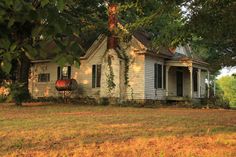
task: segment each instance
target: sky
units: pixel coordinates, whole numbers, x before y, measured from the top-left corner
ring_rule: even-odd
[[[232,67],[225,67],[220,70],[220,74],[217,76],[217,80],[218,79],[224,76],[231,75],[234,73],[236,73],[236,66]]]

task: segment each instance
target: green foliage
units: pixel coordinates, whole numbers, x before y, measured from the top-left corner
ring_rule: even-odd
[[[235,107],[236,107],[236,78],[233,76],[227,76],[223,77],[218,80],[217,79],[217,83],[219,87],[222,92],[223,97],[224,99],[229,101],[230,105],[230,106]]]
[[[104,26],[103,18],[106,14],[99,11],[104,8],[104,4],[99,6],[100,2],[97,0],[87,2],[80,0],[44,0],[40,1],[36,0],[19,0],[15,1],[11,0],[2,0],[0,3],[0,49],[1,69],[7,73],[9,73],[11,69],[11,61],[18,58],[24,53],[28,58],[33,59],[37,58],[44,59],[52,56],[56,56],[55,61],[61,64],[70,63],[79,65],[79,58],[84,52],[83,46],[87,44],[87,41],[91,41],[91,36],[87,35],[93,34],[92,38],[96,38],[96,30],[101,30]]]
[[[61,65],[68,63],[79,65],[80,63],[79,58],[91,44],[99,33],[107,33],[107,10],[106,5],[107,1],[92,0],[18,0],[0,0],[0,60],[2,72],[10,73],[12,66],[11,61],[18,58],[24,54],[30,59],[38,58],[43,59],[54,56],[54,61]],[[149,34],[154,47],[158,47],[163,46],[170,47],[191,42],[195,52],[214,65],[215,70],[219,69],[221,65],[236,65],[235,57],[236,15],[234,11],[236,7],[236,3],[232,0],[218,0],[214,1],[208,0],[188,1],[180,0],[176,1],[172,0],[137,0],[133,1],[115,0],[108,1],[119,5],[119,20],[131,34],[136,30],[146,30]],[[119,32],[118,36],[130,37],[130,34]],[[184,7],[188,10],[184,13],[180,7]]]
[[[2,103],[6,101],[7,99],[5,96],[1,95],[0,96],[0,103]]]
[[[16,105],[22,105],[22,102],[30,98],[30,95],[29,95],[27,87],[25,87],[23,83],[14,82],[14,83],[7,85],[5,86],[8,87],[10,90],[10,94],[8,99],[10,99],[14,100]]]
[[[236,3],[232,0],[218,0],[214,1],[208,0],[200,0],[194,1],[190,0],[166,1],[158,0],[160,1],[148,0],[139,0],[135,1],[126,1],[122,3],[124,1],[114,1],[121,3],[119,12],[121,21],[126,24],[125,27],[131,32],[137,29],[144,29],[148,32],[153,44],[155,48],[162,46],[172,47],[181,44],[191,43],[191,47],[193,47],[193,52],[208,62],[211,62],[212,68],[215,71],[219,70],[223,64],[223,66],[232,66],[236,64],[236,24],[236,14],[234,13],[236,9]]]
[[[181,10],[179,5],[182,3],[175,1],[163,1],[165,0],[156,1],[152,0],[144,1],[126,1],[126,3],[121,3],[119,11],[119,18],[122,23],[125,23],[125,27],[132,33],[136,30],[141,30],[145,29],[145,31],[150,32],[150,38],[153,42],[153,46],[157,47],[164,46],[175,46],[182,42],[183,42],[182,34],[181,29],[183,25]]]
[[[107,85],[108,89],[110,92],[115,88],[116,84],[114,82],[114,74],[113,69],[111,63],[112,65],[112,60],[111,56],[108,56],[108,62],[109,74],[107,74]]]
[[[185,32],[189,32],[189,34],[192,40],[192,45],[194,48],[196,53],[200,54],[203,58],[212,63],[212,68],[216,71],[220,69],[220,66],[234,66],[236,63],[236,37],[235,39],[236,33],[236,16],[235,12],[236,8],[236,3],[232,0],[203,0],[199,1],[186,1],[185,6],[188,10],[187,9],[186,17]]]
[[[109,103],[109,98],[105,97],[101,97],[103,98],[100,98],[100,103],[98,104],[105,106],[109,105],[110,101]]]

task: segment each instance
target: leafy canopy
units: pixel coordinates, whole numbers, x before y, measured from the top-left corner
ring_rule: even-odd
[[[0,0],[0,53],[1,67],[5,72],[9,72],[11,68],[11,60],[16,59],[24,53],[29,59],[40,58],[44,59],[53,56],[57,56],[53,59],[61,65],[68,63],[79,65],[79,57],[83,54],[85,50],[97,36],[97,34],[106,32],[107,22],[107,3],[117,3],[119,6],[119,19],[130,33],[138,29],[144,29],[152,34],[150,38],[153,42],[153,46],[175,46],[182,44],[191,43],[194,50],[205,59],[214,64],[215,70],[219,69],[223,65],[236,65],[235,45],[236,41],[236,20],[234,10],[236,10],[236,3],[232,0],[163,0],[111,0],[109,1],[93,0],[6,0]],[[186,12],[182,11],[184,7]],[[121,35],[125,32],[120,32]]]
[[[20,57],[23,53],[30,59],[39,58],[43,59],[52,56],[57,56],[54,60],[60,64],[70,63],[79,65],[79,57],[84,51],[83,47],[86,45],[84,34],[89,35],[96,30],[102,29],[104,25],[104,6],[97,0],[90,1],[74,0],[16,0],[0,0],[0,51],[1,67],[5,72],[9,72],[11,68],[11,61]],[[87,41],[92,40],[87,36],[88,37]]]

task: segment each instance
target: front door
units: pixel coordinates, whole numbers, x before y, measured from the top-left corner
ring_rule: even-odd
[[[177,92],[177,96],[178,96],[182,97],[183,95],[183,72],[179,71],[177,71],[176,74],[176,82],[177,88],[176,86]]]

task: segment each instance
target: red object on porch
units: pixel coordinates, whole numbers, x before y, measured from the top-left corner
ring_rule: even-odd
[[[60,80],[57,80],[55,84],[55,88],[59,91],[71,91],[76,89],[77,87],[77,83],[75,79],[64,79]]]

